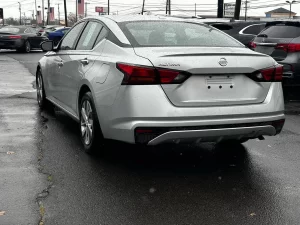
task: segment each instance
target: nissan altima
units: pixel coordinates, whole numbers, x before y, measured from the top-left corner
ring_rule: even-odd
[[[36,76],[38,105],[42,108],[50,102],[61,109],[79,123],[80,137],[86,152],[98,151],[106,139],[116,140],[134,144],[155,145],[166,143],[191,143],[232,141],[241,143],[254,138],[263,139],[263,136],[273,136],[280,133],[285,122],[283,96],[281,83],[283,67],[269,56],[252,51],[233,38],[210,26],[195,21],[159,16],[102,16],[85,18],[74,25],[64,37],[58,46],[54,46],[52,41],[45,41],[41,46],[43,50],[48,51],[38,64]]]

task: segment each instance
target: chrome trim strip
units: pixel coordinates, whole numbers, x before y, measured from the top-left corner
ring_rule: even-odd
[[[258,46],[275,46],[278,44],[276,43],[256,43],[256,42],[254,43]]]

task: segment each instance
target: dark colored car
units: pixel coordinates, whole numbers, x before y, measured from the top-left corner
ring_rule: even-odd
[[[210,23],[208,24],[228,34],[236,39],[245,45],[248,46],[249,42],[251,42],[265,27],[266,22],[256,21],[237,21],[237,22],[217,23]]]
[[[300,22],[284,21],[277,21],[273,22],[266,23],[266,27],[251,43],[251,47],[254,51],[262,53],[269,55],[275,59],[278,63],[284,66],[284,75],[283,86],[286,87],[290,86],[299,87],[300,85]]]
[[[65,34],[70,28],[71,27],[65,27],[63,28],[59,28],[54,31],[50,32],[47,32],[45,36],[47,36],[49,40],[53,40],[55,46],[56,45],[57,45]]]
[[[23,26],[5,26],[7,27],[2,27],[0,30],[0,49],[15,49],[18,51],[23,52],[27,52],[27,53],[31,51],[31,49],[40,49],[40,44],[44,41],[48,39],[47,37],[42,37],[37,35],[36,30],[35,28]]]

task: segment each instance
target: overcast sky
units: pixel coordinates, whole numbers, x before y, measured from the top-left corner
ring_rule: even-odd
[[[171,0],[172,4],[172,10],[178,10],[171,13],[173,14],[194,15],[195,3],[197,4],[197,15],[216,15],[217,5],[217,0]],[[27,17],[32,16],[32,10],[34,10],[35,0],[4,0],[0,0],[0,8],[4,8],[4,17],[12,17],[19,18],[19,6],[18,1],[21,3],[22,15],[25,13]],[[283,7],[289,10],[289,5],[283,0],[249,0],[250,9],[248,15],[251,16],[265,16],[264,12],[266,12],[279,7]],[[111,7],[110,8],[110,12],[118,12],[118,14],[127,14],[141,12],[142,0],[110,0]],[[163,11],[159,12],[160,9],[165,9],[165,4],[166,0],[145,0],[145,10],[151,11],[156,14],[163,14]],[[98,15],[95,12],[95,6],[107,6],[107,0],[84,0],[89,3],[87,6],[88,15]],[[63,0],[50,0],[51,6],[55,8],[55,18],[58,14],[58,4],[60,4],[61,17],[63,17]],[[75,12],[76,4],[76,0],[67,0],[67,8],[68,12]],[[293,4],[292,11],[296,12],[300,17],[300,4]],[[42,0],[36,0],[38,6],[42,6]],[[232,2],[232,0],[225,0],[225,3]],[[45,8],[47,4],[47,0],[45,0]],[[185,10],[180,12],[179,10]],[[282,6],[278,4],[283,4]]]

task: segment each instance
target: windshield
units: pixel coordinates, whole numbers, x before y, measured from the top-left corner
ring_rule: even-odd
[[[264,35],[265,37],[272,38],[295,38],[300,36],[300,28],[295,26],[277,25],[278,26],[273,26],[269,27],[264,30],[259,34],[260,36]]]
[[[139,21],[137,22],[130,22],[120,23],[119,25],[128,39],[131,43],[133,47],[143,47],[147,46],[151,47],[160,46],[184,46],[227,47],[245,47],[234,39],[226,35],[214,28],[207,25],[201,24],[191,23],[185,22],[163,21]]]
[[[0,29],[0,33],[20,33],[20,29],[19,28],[11,27],[4,27]]]

